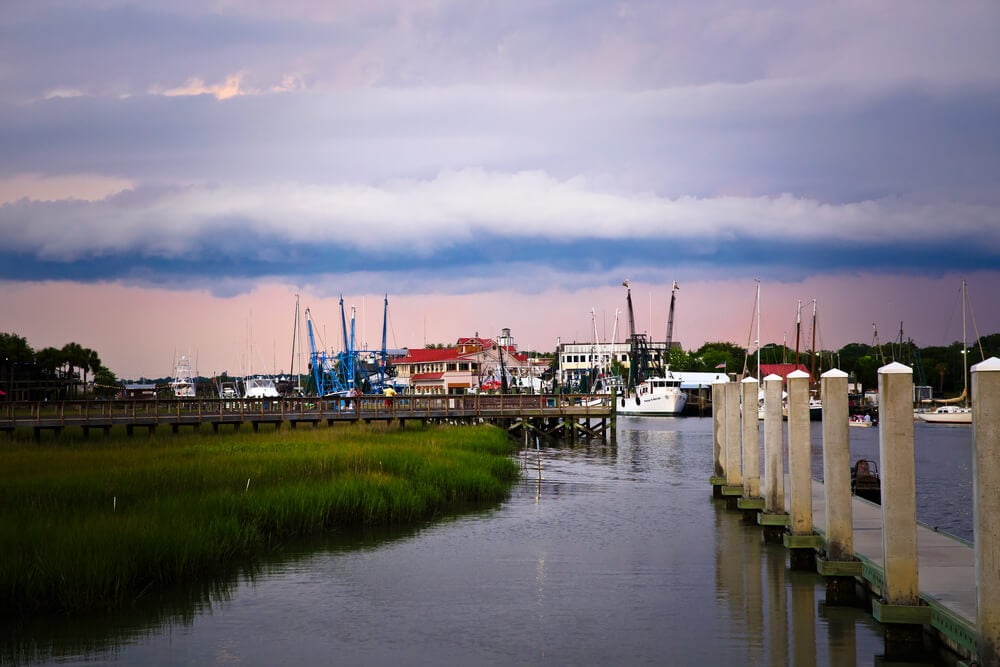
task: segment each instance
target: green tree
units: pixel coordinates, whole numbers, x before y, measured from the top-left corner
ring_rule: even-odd
[[[692,370],[706,372],[710,372],[716,369],[720,364],[724,365],[727,372],[741,372],[748,357],[745,350],[741,346],[727,342],[711,342],[703,345],[691,355]]]
[[[86,364],[82,366],[84,387],[86,391],[88,370],[89,371],[94,374],[95,378],[98,371],[104,367],[97,352],[88,348],[84,348],[84,353],[83,357],[86,359]]]
[[[31,363],[34,359],[34,352],[26,339],[19,335],[12,333],[0,333],[0,361],[6,364],[23,363]]]
[[[102,365],[98,364],[98,367],[93,369],[95,389],[94,390],[95,395],[106,398],[112,398],[118,391],[119,385],[119,381],[115,374]]]
[[[64,345],[61,350],[63,357],[63,361],[66,367],[66,376],[68,383],[75,383],[79,381],[79,377],[76,371],[80,368],[86,366],[88,362],[88,356],[84,347],[75,342],[71,342]]]

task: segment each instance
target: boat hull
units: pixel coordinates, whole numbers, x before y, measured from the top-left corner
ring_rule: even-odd
[[[620,399],[617,411],[619,415],[632,416],[674,416],[682,413],[686,404],[687,395],[681,391],[675,394],[663,395],[649,395],[638,398],[634,395],[629,397]]]
[[[966,412],[930,413],[917,413],[918,419],[927,423],[950,424],[972,424],[972,414],[970,410]]]

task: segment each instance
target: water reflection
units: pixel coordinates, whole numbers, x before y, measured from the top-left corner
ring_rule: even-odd
[[[162,600],[111,619],[24,622],[5,633],[0,662],[78,664],[94,662],[173,665],[236,662],[243,664],[454,665],[541,665],[614,664],[869,665],[883,652],[881,629],[864,609],[825,607],[823,579],[816,574],[789,572],[783,546],[763,543],[760,528],[711,498],[712,450],[711,419],[672,420],[632,419],[620,421],[617,445],[596,441],[527,443],[520,453],[522,476],[505,503],[447,516],[414,529],[348,534],[284,549],[252,571],[240,572],[173,605]]]

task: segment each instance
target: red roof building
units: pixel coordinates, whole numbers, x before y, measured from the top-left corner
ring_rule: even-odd
[[[785,363],[769,364],[762,363],[760,366],[761,381],[765,377],[772,374],[780,376],[784,381],[791,372],[798,370],[802,371],[808,374],[809,371],[804,364]],[[810,382],[813,380],[810,374]]]
[[[417,394],[461,394],[481,390],[483,385],[500,379],[500,355],[503,354],[503,365],[508,374],[515,378],[525,377],[531,371],[527,356],[517,352],[514,344],[499,345],[493,339],[485,339],[477,337],[459,338],[455,346],[444,348],[425,348],[408,350],[406,355],[392,361],[396,369],[396,382],[407,386],[409,392]]]

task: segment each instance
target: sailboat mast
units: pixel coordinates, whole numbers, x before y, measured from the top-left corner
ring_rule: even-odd
[[[756,285],[756,327],[757,333],[755,342],[756,348],[757,370],[757,377],[759,382],[762,381],[760,366],[761,366],[760,353],[760,278],[755,279]]]
[[[966,282],[964,278],[962,281],[962,302],[963,324],[963,347],[962,351],[963,361],[963,406],[968,407],[968,377],[967,344],[966,315]]]
[[[811,356],[810,376],[815,382],[815,371],[816,357],[817,353],[815,348],[816,344],[816,327],[817,305],[817,300],[813,298],[812,328]]]
[[[794,361],[796,369],[798,368],[799,360],[799,346],[800,340],[801,318],[801,300],[798,300],[797,305],[796,328],[796,337]]]
[[[296,373],[297,379],[297,388],[301,395],[301,386],[300,365],[299,372],[296,372],[296,366],[295,362],[296,358],[297,341],[299,354],[301,357],[301,335],[299,327],[299,295],[296,293],[295,318],[293,326],[292,349],[290,364],[291,372]]]

